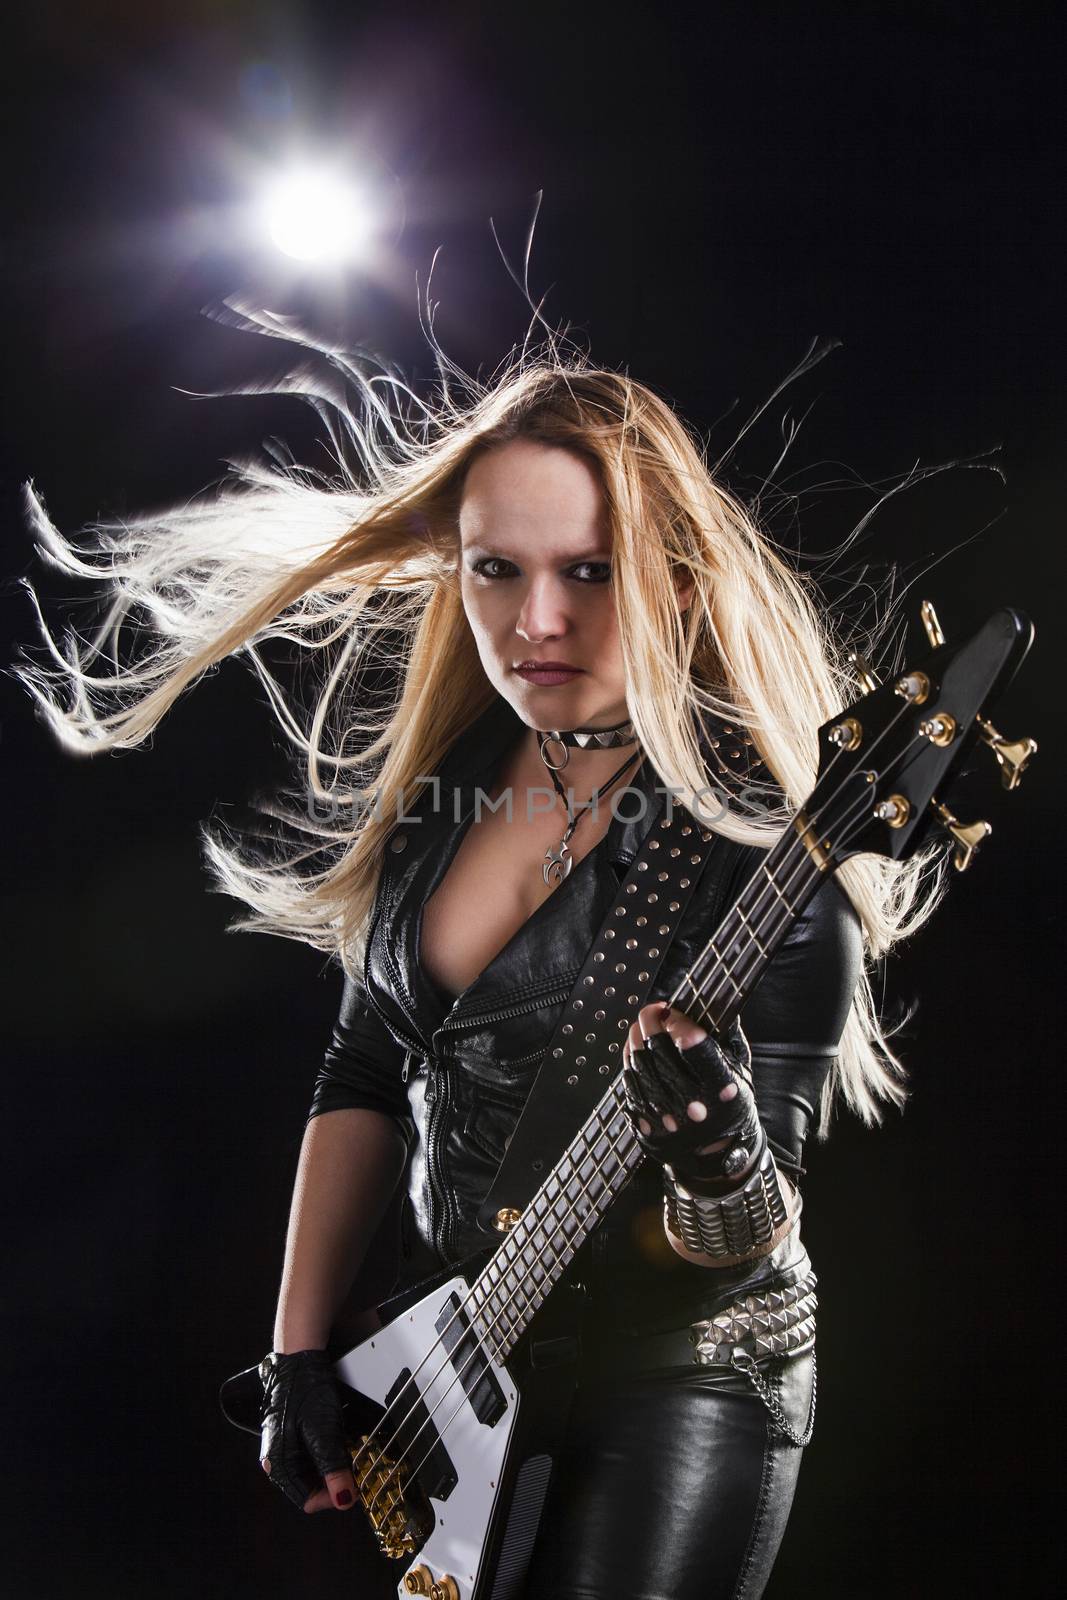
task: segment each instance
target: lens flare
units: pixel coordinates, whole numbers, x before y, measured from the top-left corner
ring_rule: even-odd
[[[262,212],[266,232],[278,249],[298,260],[313,263],[338,262],[352,255],[366,234],[368,221],[362,199],[352,185],[336,174],[321,170],[303,169],[289,172],[274,180],[264,192]]]

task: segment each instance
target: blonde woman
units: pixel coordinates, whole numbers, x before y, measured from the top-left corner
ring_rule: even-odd
[[[73,637],[52,668],[19,668],[60,738],[81,751],[140,743],[188,685],[231,653],[250,658],[306,768],[309,801],[278,808],[302,843],[266,851],[204,833],[217,882],[251,909],[237,926],[301,940],[335,957],[344,973],[340,1013],[312,1097],[296,1181],[262,1406],[261,1470],[304,1512],[351,1509],[358,1501],[332,1367],[336,1315],[396,1196],[404,1195],[398,1295],[492,1246],[478,1217],[573,983],[636,855],[677,795],[710,846],[705,872],[619,1054],[630,1120],[648,1158],[574,1261],[568,1282],[584,1313],[574,1348],[576,1396],[530,1564],[529,1592],[540,1597],[701,1600],[762,1594],[783,1534],[815,1405],[813,1280],[798,1221],[804,1143],[813,1129],[825,1136],[837,1098],[868,1122],[903,1095],[902,1074],[873,1009],[868,966],[933,909],[922,868],[861,856],[818,886],[733,1026],[721,1037],[665,1003],[815,780],[816,729],[852,697],[843,649],[810,586],[710,471],[700,444],[668,404],[642,384],[549,345],[457,396],[453,371],[421,414],[333,353],[330,362],[362,387],[361,407],[332,406],[342,476],[331,482],[288,465],[250,469],[218,500],[96,532],[96,549],[64,540],[30,496],[42,553],[70,573],[110,578],[112,603],[92,649],[114,651],[110,670],[97,676]],[[797,1333],[787,1353],[731,1366],[696,1365],[689,1331],[750,1296],[793,1309]],[[310,726],[303,729],[258,649],[288,639],[322,664]],[[761,1236],[727,1254],[713,1243],[716,1212],[758,1179],[770,1221]],[[152,653],[122,667],[116,644],[127,617],[151,629]]]

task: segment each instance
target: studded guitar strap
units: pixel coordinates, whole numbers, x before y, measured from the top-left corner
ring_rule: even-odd
[[[589,956],[565,1005],[478,1219],[485,1231],[505,1231],[530,1200],[575,1133],[601,1099],[609,1081],[619,1070],[627,1031],[650,996],[655,981],[710,857],[716,836],[679,805],[665,816],[663,802],[591,947]],[[719,853],[720,872],[725,873],[732,852]]]

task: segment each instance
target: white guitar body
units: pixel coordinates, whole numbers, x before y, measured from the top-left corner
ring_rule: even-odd
[[[468,1301],[470,1284],[458,1275],[439,1286],[336,1362],[337,1375],[345,1384],[389,1410],[387,1424],[380,1429],[371,1460],[385,1456],[377,1482],[386,1477],[401,1456],[417,1476],[433,1518],[428,1536],[421,1528],[413,1549],[400,1557],[398,1592],[402,1596],[425,1594],[436,1600],[507,1600],[520,1592],[551,1472],[551,1456],[543,1452],[514,1459],[520,1394],[507,1366],[494,1360],[455,1312]],[[392,1473],[371,1510],[372,1523],[388,1509],[389,1494],[398,1499],[400,1478]],[[357,1484],[364,1475],[363,1501],[373,1500],[376,1482],[372,1466],[362,1475],[357,1461]],[[466,1339],[452,1354],[444,1347],[442,1328]],[[394,1539],[405,1518],[399,1506],[391,1530]]]

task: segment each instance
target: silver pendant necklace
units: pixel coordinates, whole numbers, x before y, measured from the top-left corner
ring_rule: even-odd
[[[548,886],[561,884],[571,872],[575,861],[568,844],[584,812],[593,809],[602,797],[640,755],[640,749],[633,751],[616,771],[596,792],[592,799],[575,812],[557,773],[569,763],[569,747],[586,748],[604,748],[636,742],[636,734],[628,721],[610,729],[539,732],[539,750],[557,793],[564,803],[569,822],[559,843],[546,850],[542,870],[544,883]],[[546,747],[553,744],[560,746],[564,759],[557,763],[549,759]]]

